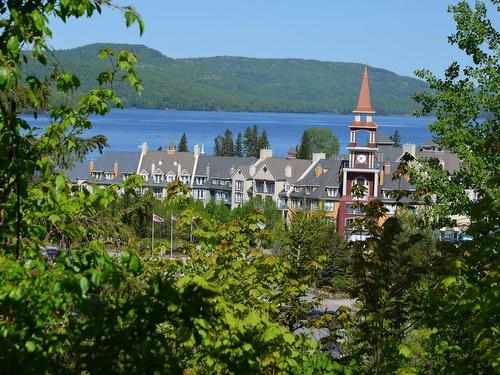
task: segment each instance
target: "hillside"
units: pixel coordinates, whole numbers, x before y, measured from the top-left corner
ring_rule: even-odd
[[[82,90],[87,90],[96,84],[95,78],[100,71],[107,68],[106,62],[99,60],[96,55],[101,48],[108,46],[116,50],[127,49],[135,53],[139,58],[138,73],[143,81],[144,93],[139,97],[125,84],[115,86],[125,105],[130,107],[228,111],[327,112],[345,113],[352,111],[355,104],[362,75],[363,64],[327,62],[297,59],[263,59],[225,56],[221,57],[170,59],[157,51],[141,45],[105,44],[94,44],[73,49],[56,51],[54,57],[66,68],[75,72],[82,82]],[[426,84],[416,79],[401,76],[383,69],[369,68],[373,104],[378,114],[406,114],[411,112],[415,106],[410,97],[412,93],[426,89]],[[37,63],[29,63],[25,74],[43,75],[44,71]]]

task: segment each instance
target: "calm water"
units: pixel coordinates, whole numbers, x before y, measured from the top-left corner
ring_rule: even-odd
[[[243,132],[249,125],[256,124],[262,129],[266,129],[274,155],[281,156],[286,155],[288,148],[299,143],[303,131],[312,126],[330,128],[338,138],[344,152],[348,139],[348,125],[353,119],[353,115],[317,114],[271,113],[217,112],[153,110],[143,109],[125,109],[123,110],[114,110],[106,116],[93,118],[94,128],[86,132],[88,136],[99,134],[107,136],[111,149],[115,151],[136,151],[141,143],[145,141],[149,144],[151,149],[156,149],[162,145],[165,150],[165,145],[170,141],[178,143],[183,131],[187,135],[190,151],[194,144],[204,144],[206,153],[212,153],[214,138],[229,128],[235,136],[239,132]],[[375,120],[380,126],[379,130],[388,136],[398,129],[403,143],[408,142],[420,144],[432,137],[427,128],[430,118],[417,118],[401,116],[375,116]],[[48,118],[40,117],[36,121],[30,116],[24,116],[29,122],[38,127],[43,128],[48,124]]]

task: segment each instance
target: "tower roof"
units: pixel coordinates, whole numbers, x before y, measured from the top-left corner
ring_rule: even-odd
[[[353,112],[366,113],[376,113],[372,107],[369,88],[369,83],[367,66],[365,66],[364,71],[363,77],[359,94],[357,105]]]

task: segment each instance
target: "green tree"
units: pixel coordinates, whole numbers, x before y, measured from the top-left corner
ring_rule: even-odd
[[[182,136],[178,145],[178,152],[188,152],[188,145],[187,138],[185,132],[183,132]]]
[[[394,143],[393,147],[401,147],[401,141],[400,136],[399,129],[396,128],[393,134],[389,137]]]
[[[307,130],[310,139],[311,147],[313,153],[317,153],[324,152],[327,159],[339,153],[340,146],[337,137],[333,134],[331,130],[326,128],[322,128],[312,127]]]
[[[231,130],[230,129],[226,129],[226,130],[223,137],[222,145],[223,155],[226,156],[233,156],[234,148],[233,135]]]
[[[312,152],[313,154],[311,139],[308,130],[305,130],[302,135],[300,145],[298,146],[297,153],[297,158],[300,159],[311,159],[312,157]]]
[[[243,139],[243,149],[246,157],[259,157],[260,155],[259,142],[258,129],[257,125],[247,127],[245,131]]]
[[[214,155],[219,156],[223,156],[224,154],[224,144],[223,146],[224,141],[223,137],[219,135],[215,137],[214,142]]]
[[[432,289],[424,306],[426,324],[434,329],[429,348],[432,356],[438,353],[448,359],[441,364],[439,371],[450,373],[492,373],[498,370],[500,346],[498,336],[498,322],[500,318],[500,297],[496,290],[500,279],[498,258],[499,198],[500,155],[498,151],[500,128],[500,71],[499,67],[500,49],[500,35],[488,17],[488,8],[484,2],[478,1],[473,6],[464,1],[449,7],[457,26],[456,33],[449,37],[450,43],[456,45],[472,59],[471,65],[461,69],[458,63],[452,63],[441,79],[425,69],[416,74],[427,81],[432,91],[419,94],[414,97],[421,106],[420,115],[432,114],[437,118],[429,127],[439,145],[455,154],[461,160],[460,168],[452,172],[445,171],[439,163],[431,159],[419,160],[419,171],[412,169],[412,180],[417,186],[425,203],[432,203],[432,208],[421,214],[437,227],[445,223],[453,223],[452,215],[464,215],[471,221],[467,231],[474,239],[444,251],[440,264],[441,282]],[[498,12],[498,1],[491,1],[491,11]],[[471,200],[468,195],[472,191],[477,198]]]
[[[263,129],[259,138],[258,145],[259,143],[259,150],[262,149],[266,149],[270,148],[270,144],[268,139],[266,130],[264,129]]]
[[[236,156],[241,157],[243,156],[243,140],[241,132],[239,132],[234,146],[234,153],[232,153]]]

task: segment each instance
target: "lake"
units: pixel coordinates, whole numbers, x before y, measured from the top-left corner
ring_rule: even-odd
[[[348,125],[353,119],[353,115],[341,115],[325,113],[310,114],[294,113],[262,113],[183,111],[156,110],[144,109],[114,109],[107,115],[103,117],[98,116],[92,118],[95,127],[85,133],[89,136],[102,134],[108,137],[108,142],[113,151],[137,151],[141,143],[145,141],[150,145],[150,149],[154,150],[161,146],[165,149],[165,145],[171,141],[177,144],[184,131],[191,151],[194,144],[205,144],[205,153],[213,153],[213,140],[218,134],[222,135],[227,127],[233,132],[235,139],[238,132],[243,132],[250,125],[257,124],[261,130],[266,129],[273,153],[277,156],[286,156],[288,148],[298,144],[304,130],[312,126],[330,128],[337,137],[344,153],[349,135]],[[420,144],[432,138],[428,130],[428,125],[432,118],[416,118],[408,116],[375,116],[374,120],[380,125],[379,130],[388,136],[393,133],[398,128],[401,135],[402,144],[406,142]],[[35,121],[32,116],[26,115],[22,117],[26,119],[33,125],[42,128],[48,124],[48,117],[41,116]]]

